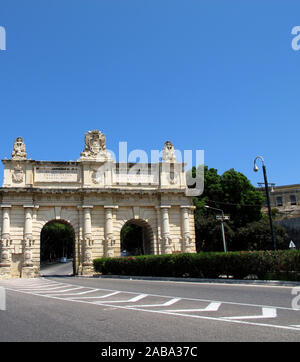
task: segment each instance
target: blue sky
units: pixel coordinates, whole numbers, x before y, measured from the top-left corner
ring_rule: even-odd
[[[262,172],[253,173],[253,160],[259,154],[265,158],[269,181],[279,185],[300,183],[299,150],[300,52],[292,49],[292,28],[300,24],[300,1],[248,0],[27,0],[0,0],[0,25],[6,29],[6,51],[0,51],[0,158],[10,157],[14,140],[18,135],[25,139],[28,157],[39,160],[77,160],[84,146],[84,134],[91,129],[99,129],[106,135],[107,147],[117,153],[119,141],[128,141],[128,151],[135,149],[161,149],[166,140],[171,140],[177,149],[204,149],[206,165],[219,169],[220,174],[231,167],[245,174],[254,185],[263,179]]]

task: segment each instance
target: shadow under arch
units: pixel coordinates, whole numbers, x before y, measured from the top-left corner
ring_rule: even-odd
[[[120,234],[121,244],[120,242],[121,250],[121,256],[134,255],[146,255],[153,254],[154,244],[154,236],[153,231],[151,227],[148,222],[142,219],[130,219],[123,225],[121,229]]]
[[[43,270],[43,276],[67,276],[75,274],[75,233],[73,225],[69,221],[62,219],[54,219],[45,223],[40,233],[40,269]]]

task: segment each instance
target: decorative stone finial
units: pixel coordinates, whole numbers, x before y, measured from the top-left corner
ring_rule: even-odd
[[[162,160],[168,162],[174,162],[176,161],[175,150],[173,145],[170,141],[166,141],[164,145],[163,151]]]
[[[13,160],[25,160],[27,159],[27,155],[25,145],[22,137],[18,137],[15,141],[13,146],[12,157]]]
[[[81,156],[78,161],[84,160],[107,161],[111,158],[109,153],[106,149],[106,142],[105,135],[98,130],[93,130],[88,132],[87,132],[85,136],[85,146],[83,152],[81,152]]]

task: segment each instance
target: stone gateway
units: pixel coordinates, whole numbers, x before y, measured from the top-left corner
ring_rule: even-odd
[[[27,278],[39,276],[41,253],[40,241],[43,227],[50,222],[57,221],[69,225],[74,233],[74,244],[73,265],[75,274],[86,275],[93,273],[93,259],[103,256],[110,257],[117,257],[121,255],[120,235],[122,227],[130,223],[143,227],[143,246],[144,254],[165,254],[181,252],[195,252],[194,208],[192,198],[185,193],[187,189],[184,164],[176,161],[173,144],[167,141],[162,152],[162,161],[155,163],[117,163],[107,149],[105,136],[98,129],[86,133],[84,148],[76,162],[35,161],[27,158],[27,153],[23,139],[19,136],[14,143],[11,159],[2,160],[4,167],[4,181],[0,191],[0,227],[1,237],[0,260],[0,278],[21,277]]]

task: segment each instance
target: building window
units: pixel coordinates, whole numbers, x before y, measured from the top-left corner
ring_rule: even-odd
[[[296,205],[296,196],[294,195],[290,195],[290,201],[291,205]]]
[[[276,202],[277,206],[282,206],[283,204],[282,197],[280,196],[276,198]]]

